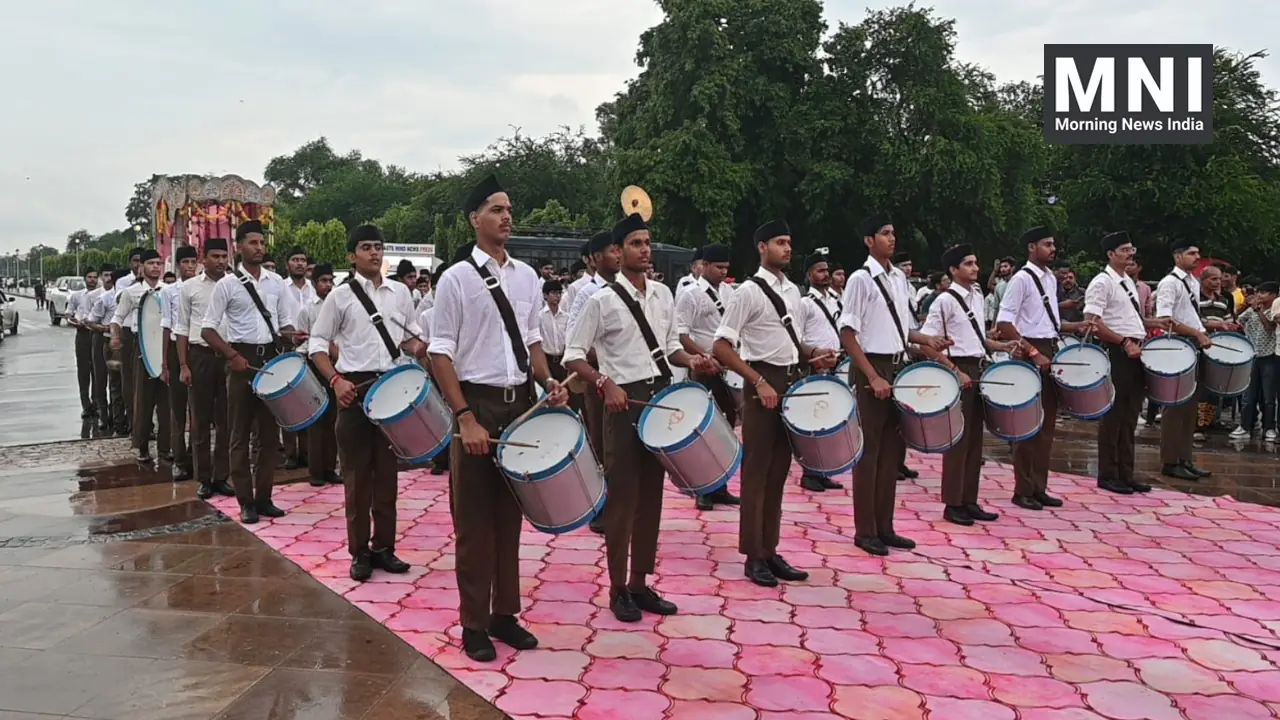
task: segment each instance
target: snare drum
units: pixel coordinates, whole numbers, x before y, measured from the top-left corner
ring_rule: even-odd
[[[1198,352],[1195,346],[1185,339],[1174,335],[1166,335],[1149,339],[1143,343],[1141,359],[1146,375],[1147,394],[1152,401],[1164,406],[1178,406],[1190,401],[1194,397],[1197,386],[1196,376]]]
[[[162,300],[158,291],[149,291],[142,296],[141,302],[136,312],[137,328],[136,334],[138,349],[145,371],[154,380],[162,375],[164,354],[162,318]]]
[[[687,382],[665,388],[653,397],[652,404],[675,408],[675,412],[651,406],[642,411],[637,426],[639,438],[646,448],[658,458],[678,490],[687,495],[705,495],[723,488],[740,467],[743,455],[741,443],[705,386]]]
[[[1064,347],[1075,345],[1082,344],[1082,340],[1075,336],[1065,335],[1061,337],[1061,346]]]
[[[586,431],[577,415],[566,408],[541,408],[503,433],[501,440],[536,445],[536,449],[503,444],[497,448],[496,460],[525,516],[538,531],[554,534],[566,533],[586,524],[603,509],[606,498],[606,483],[588,441]]]
[[[846,357],[837,365],[834,371],[834,377],[852,387],[850,375],[852,368],[852,361],[850,357]]]
[[[330,399],[324,385],[312,370],[301,353],[292,352],[279,355],[267,362],[256,374],[252,382],[252,390],[271,411],[281,428],[290,432],[298,432],[307,428],[320,418],[328,407]]]
[[[964,433],[964,422],[960,401],[961,389],[957,378],[948,368],[933,362],[920,362],[908,366],[898,374],[893,384],[892,396],[898,409],[901,435],[908,446],[921,452],[932,453],[944,453],[959,442]]]
[[[1040,432],[1044,418],[1041,396],[1042,388],[1041,373],[1030,364],[1019,361],[1005,361],[991,365],[982,373],[979,383],[979,392],[984,403],[986,426],[993,435],[1005,441],[1017,442],[1033,438]]]
[[[422,463],[432,459],[447,448],[452,440],[453,414],[437,387],[425,370],[417,365],[400,365],[377,379],[368,390],[363,402],[363,411],[370,421],[379,427],[398,457],[412,464]]]
[[[689,380],[689,372],[687,368],[673,365],[669,365],[670,369],[673,374],[669,384],[674,385],[684,383]]]
[[[844,382],[830,375],[815,375],[800,380],[793,384],[781,400],[781,416],[790,436],[797,461],[809,474],[829,477],[850,471],[863,455],[863,434],[857,421],[856,400],[852,389]]]
[[[1227,332],[1221,332],[1209,335],[1213,345],[1202,351],[1206,361],[1203,376],[1204,385],[1211,392],[1222,397],[1233,397],[1244,393],[1250,385],[1252,368],[1256,357],[1256,350],[1252,342],[1242,334]]]
[[[724,381],[735,403],[738,410],[742,410],[744,403],[744,387],[745,383],[743,377],[735,372],[725,369],[723,377]]]
[[[1075,418],[1083,420],[1093,420],[1101,417],[1112,409],[1115,398],[1115,389],[1111,377],[1111,363],[1106,351],[1095,345],[1077,342],[1060,348],[1053,358],[1051,374],[1059,390],[1060,401],[1059,405],[1063,411]]]

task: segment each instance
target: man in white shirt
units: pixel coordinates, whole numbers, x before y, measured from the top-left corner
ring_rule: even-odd
[[[801,297],[799,289],[784,275],[791,258],[791,232],[785,221],[775,220],[763,224],[753,233],[761,264],[755,275],[736,289],[714,337],[713,351],[718,362],[744,378],[739,552],[745,556],[744,575],[756,585],[775,588],[779,580],[804,581],[809,573],[793,568],[778,552],[783,497],[792,459],[790,440],[781,416],[780,397],[807,373],[811,364],[821,369],[834,366],[835,355],[805,344],[791,320],[800,314]]]
[[[98,290],[98,272],[96,268],[89,268],[84,275],[85,288],[72,293],[68,300],[66,311],[68,323],[76,328],[74,351],[77,369],[77,377],[82,408],[81,419],[93,418],[97,413],[92,394],[93,380],[92,332],[85,324]]]
[[[943,454],[941,489],[944,506],[943,519],[956,525],[971,526],[977,521],[990,522],[998,519],[998,514],[986,511],[977,501],[981,476],[984,418],[984,407],[977,383],[989,352],[1010,352],[1014,344],[989,340],[986,332],[984,299],[978,283],[981,270],[973,246],[962,243],[949,249],[943,254],[943,266],[952,279],[951,287],[936,297],[920,330],[927,335],[948,338],[953,344],[945,354],[928,351],[932,360],[948,367],[956,374],[961,386],[961,400],[964,423],[963,435],[957,444]]]
[[[134,394],[132,400],[133,413],[132,444],[136,450],[138,463],[149,463],[153,461],[150,451],[150,438],[155,422],[157,452],[162,457],[169,454],[171,437],[167,387],[162,377],[153,378],[147,371],[140,353],[140,345],[135,343],[136,348],[132,358]],[[120,295],[117,307],[111,321],[113,350],[122,348],[122,328],[131,328],[136,335],[139,312],[145,296],[155,294],[163,309],[160,279],[163,272],[163,262],[155,249],[145,249],[141,256],[142,280],[129,285]]]
[[[90,319],[99,298],[106,293],[105,287],[109,280],[113,265],[105,264],[95,270],[97,287],[87,291],[82,308],[82,315],[77,319],[78,325],[88,331],[91,369],[91,386],[90,397],[94,415],[97,419],[97,429],[101,438],[110,434],[112,429],[110,420],[107,389],[109,384],[105,358],[101,351],[104,344],[102,333],[92,327]]]
[[[585,269],[584,273],[579,277],[577,277],[566,287],[562,301],[565,307],[570,309],[573,307],[576,295],[586,284],[591,282],[596,271],[591,251],[591,241],[583,243],[580,252],[581,262]]]
[[[167,386],[170,415],[171,445],[173,456],[173,469],[172,478],[175,482],[189,480],[193,477],[193,464],[187,444],[188,404],[188,387],[181,379],[181,363],[178,356],[177,337],[173,332],[180,301],[180,294],[183,284],[195,276],[198,265],[196,248],[190,246],[181,246],[175,252],[174,257],[178,280],[162,289],[163,311],[161,325],[163,329],[164,356],[161,376]]]
[[[134,367],[133,359],[138,353],[132,318],[128,323],[122,327],[120,335],[120,348],[116,351],[121,362],[121,377],[127,425],[130,429],[133,423]],[[129,251],[129,272],[116,283],[115,290],[118,308],[120,295],[130,286],[140,280],[142,269],[140,259],[144,248],[136,247]]]
[[[896,485],[906,448],[899,429],[898,413],[892,399],[892,384],[898,372],[904,368],[910,343],[941,351],[950,345],[947,340],[912,330],[908,291],[902,271],[891,263],[896,243],[895,229],[888,213],[879,213],[863,221],[859,231],[870,253],[866,263],[849,277],[840,321],[842,344],[852,363],[850,386],[856,388],[866,451],[854,471],[855,545],[871,555],[886,556],[889,548],[912,550],[916,543],[894,531]]]
[[[1169,320],[1174,333],[1187,338],[1202,350],[1213,346],[1199,313],[1200,282],[1192,273],[1200,261],[1200,249],[1188,239],[1174,240],[1171,246],[1175,268],[1160,281],[1155,292],[1155,317]],[[1212,474],[1196,467],[1192,461],[1193,439],[1197,423],[1197,403],[1187,402],[1180,405],[1164,407],[1161,425],[1160,451],[1163,475],[1178,479],[1194,481]]]
[[[678,300],[685,290],[692,289],[704,275],[705,265],[704,248],[695,248],[689,273],[678,280],[675,295]]]
[[[802,300],[797,317],[801,327],[801,337],[806,344],[838,354],[841,346],[837,324],[837,320],[843,310],[842,300],[833,294],[828,259],[828,248],[817,248],[805,261],[806,277],[809,287]],[[805,470],[801,478],[801,487],[814,492],[843,489],[843,485],[828,477]]]
[[[616,282],[590,297],[568,339],[564,358],[568,368],[605,396],[604,459],[610,497],[604,511],[606,555],[610,586],[610,609],[619,622],[640,622],[643,611],[665,616],[677,613],[675,604],[663,599],[647,585],[647,576],[655,572],[665,470],[658,458],[646,449],[635,430],[644,404],[671,383],[673,364],[705,373],[716,365],[708,356],[689,356],[680,346],[671,291],[663,284],[645,279],[651,253],[649,230],[639,215],[633,213],[615,225],[611,235],[613,244],[621,247],[622,267]],[[588,363],[587,352],[595,349],[600,370]],[[656,346],[648,345],[641,321],[647,325]]]
[[[192,425],[191,438],[194,474],[199,483],[197,494],[203,500],[215,495],[234,496],[236,491],[227,483],[230,476],[229,445],[230,427],[227,409],[227,378],[225,358],[205,341],[202,335],[202,323],[215,287],[226,274],[230,259],[227,240],[223,238],[208,238],[202,246],[204,272],[184,283],[179,291],[172,332],[176,339],[180,382],[187,386]],[[218,332],[228,332],[225,321]]]
[[[335,429],[339,406],[331,386],[327,391],[331,400],[323,415],[305,431],[307,450],[306,456],[311,486],[322,487],[327,484],[344,484],[337,472],[337,443]],[[315,265],[311,270],[311,283],[315,294],[299,312],[295,324],[295,340],[302,352],[309,354],[309,340],[324,301],[334,288],[332,264]],[[329,350],[330,362],[338,362],[339,352],[336,345],[331,344]],[[427,337],[425,329],[422,336]]]
[[[1149,328],[1169,329],[1170,321],[1166,318],[1144,318],[1137,297],[1136,285],[1126,272],[1129,262],[1136,251],[1127,232],[1120,231],[1103,236],[1101,248],[1107,259],[1107,267],[1091,281],[1086,291],[1084,314],[1087,320],[1094,320],[1096,337],[1102,342],[1110,358],[1115,397],[1112,409],[1098,422],[1097,435],[1098,457],[1098,487],[1120,495],[1149,491],[1151,486],[1134,478],[1135,450],[1135,434],[1146,386],[1145,371],[1141,361],[1142,345]]]
[[[93,332],[92,344],[95,366],[95,396],[99,391],[96,384],[101,381],[103,394],[98,401],[98,428],[104,433],[114,432],[115,437],[127,437],[127,421],[122,394],[122,380],[116,363],[107,364],[112,357],[109,340],[110,334],[109,324],[116,305],[115,281],[129,272],[107,264],[102,267],[100,273],[101,286],[84,324]]]
[[[676,294],[676,322],[680,340],[685,351],[691,355],[713,355],[715,337],[734,291],[723,282],[729,270],[730,251],[727,245],[711,244],[702,248],[702,277],[686,292]],[[739,414],[737,401],[720,373],[694,378],[710,390],[719,409],[731,426],[737,426]],[[699,510],[710,511],[716,504],[739,505],[741,500],[730,491],[727,484],[714,492],[698,495],[695,499],[695,505]]]
[[[283,517],[286,513],[272,503],[273,479],[279,451],[279,426],[269,407],[251,390],[257,367],[261,369],[279,354],[279,349],[293,335],[293,322],[298,310],[282,279],[265,267],[264,227],[258,221],[249,221],[236,227],[236,248],[241,258],[241,267],[223,276],[213,288],[201,329],[201,337],[228,360],[227,402],[230,431],[230,460],[231,478],[241,509],[241,522],[254,525],[262,515],[273,518]],[[250,471],[249,438],[256,425],[260,446],[256,466]],[[225,338],[218,328],[226,321]]]
[[[1020,343],[1026,360],[1034,364],[1041,372],[1042,384],[1041,400],[1044,416],[1040,432],[1032,438],[1013,443],[1012,452],[1015,485],[1012,503],[1020,508],[1037,511],[1047,507],[1061,507],[1064,501],[1047,493],[1049,466],[1056,429],[1059,399],[1052,374],[1052,359],[1058,351],[1060,333],[1085,333],[1091,329],[1090,323],[1061,322],[1056,277],[1050,268],[1056,257],[1056,242],[1049,227],[1037,226],[1026,231],[1018,241],[1027,247],[1028,259],[1026,265],[1005,280],[1005,289],[995,317],[1002,339]]]
[[[433,375],[455,415],[460,436],[450,447],[450,506],[455,532],[463,652],[479,663],[497,658],[490,636],[518,650],[537,647],[537,639],[517,623],[516,615],[520,610],[519,550],[523,519],[520,507],[494,461],[491,437],[497,437],[534,404],[534,382],[543,383],[552,405],[564,405],[568,395],[550,375],[538,323],[542,287],[532,267],[510,256],[506,248],[512,229],[512,202],[495,177],[489,174],[470,192],[462,208],[477,235],[473,249],[464,261],[455,263],[442,275],[437,287],[430,347]],[[511,327],[503,317],[502,304],[509,306]],[[487,289],[485,278],[496,278],[495,290]]]
[[[347,242],[348,257],[355,272],[325,300],[311,329],[307,349],[321,376],[332,389],[340,407],[336,424],[337,445],[346,474],[345,505],[351,579],[361,583],[370,579],[375,568],[394,574],[407,573],[411,566],[395,555],[398,459],[380,429],[365,415],[362,405],[369,384],[396,368],[405,355],[422,358],[426,355],[426,345],[420,340],[411,291],[405,284],[382,277],[383,234],[375,225],[362,225],[352,229]],[[340,353],[334,361],[329,354],[335,345]]]
[[[561,381],[565,379],[566,373],[562,364],[565,348],[568,313],[562,305],[563,287],[559,280],[544,281],[542,289],[545,304],[539,314],[539,322],[544,354],[546,355],[552,376]]]
[[[307,277],[308,257],[305,249],[299,246],[294,246],[284,255],[285,267],[288,278],[286,289],[292,296],[293,302],[300,310],[307,308],[316,297],[316,292]],[[308,454],[307,429],[295,432],[285,430],[281,431],[283,449],[285,456],[285,469],[292,470],[308,466]],[[305,353],[305,346],[301,351]]]

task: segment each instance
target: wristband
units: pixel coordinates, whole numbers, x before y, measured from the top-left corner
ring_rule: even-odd
[[[1029,349],[1028,356],[1032,358],[1038,357],[1041,353],[1033,346],[1028,345]]]
[[[600,374],[595,382],[595,386],[597,390],[603,390],[605,383],[610,379],[605,374]]]
[[[759,388],[763,384],[767,382],[766,378],[761,374],[757,379],[757,380],[752,383],[754,387]]]
[[[465,406],[454,412],[455,419],[459,420],[465,415],[474,412],[467,406]]]
[[[337,381],[346,379],[340,374],[335,372],[331,377],[329,381],[330,387],[334,387]]]

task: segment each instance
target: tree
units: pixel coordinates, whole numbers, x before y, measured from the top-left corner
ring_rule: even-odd
[[[467,219],[460,211],[449,216],[442,214],[435,215],[434,224],[433,241],[435,245],[435,256],[445,262],[451,262],[453,254],[458,248],[474,239],[474,231]]]
[[[529,212],[517,225],[530,228],[551,228],[562,227],[568,229],[582,229],[590,227],[590,218],[585,214],[575,215],[566,207],[557,200],[548,200],[546,204]]]
[[[41,244],[39,244],[32,247],[28,252],[28,256],[32,258],[38,259],[41,257],[46,257],[53,256],[58,254],[58,250],[55,248]]]
[[[294,243],[301,246],[319,263],[329,263],[337,267],[346,267],[347,263],[346,241],[347,229],[341,221],[335,219],[322,223],[311,221],[298,228],[294,234]]]
[[[417,180],[401,168],[390,166],[385,169],[377,161],[363,160],[332,173],[319,185],[311,189],[304,197],[285,207],[281,214],[299,224],[314,221],[322,222],[336,218],[349,227],[372,221],[396,205],[411,202]]]
[[[153,226],[154,208],[152,200],[155,186],[161,176],[153,174],[149,180],[135,184],[133,193],[128,202],[125,211],[125,217],[128,227],[141,226],[148,234]]]
[[[67,237],[66,252],[73,253],[80,249],[89,245],[93,241],[93,236],[85,229],[80,229],[73,232]]]
[[[264,172],[264,179],[275,187],[280,204],[285,205],[298,201],[329,178],[336,171],[348,168],[360,162],[363,158],[357,150],[345,156],[337,156],[324,136],[303,145],[290,154],[275,157],[270,160]]]
[[[405,204],[398,204],[390,208],[373,222],[383,231],[387,243],[418,244],[429,243],[434,229],[434,217],[429,216],[412,202]]]

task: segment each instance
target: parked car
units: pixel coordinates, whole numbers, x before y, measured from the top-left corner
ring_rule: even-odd
[[[85,284],[82,277],[74,276],[64,276],[57,279],[53,286],[46,291],[47,300],[51,324],[57,326],[66,315],[69,298],[73,292],[85,289]]]
[[[13,335],[18,334],[19,319],[19,315],[17,307],[16,298],[7,295],[2,291],[0,291],[0,339],[6,334]]]

